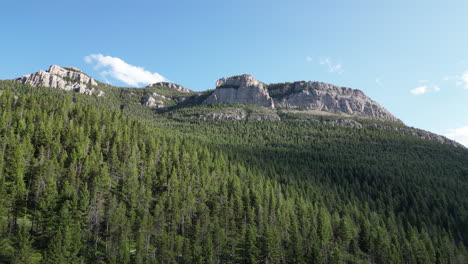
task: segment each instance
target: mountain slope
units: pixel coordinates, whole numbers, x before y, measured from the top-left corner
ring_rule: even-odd
[[[290,120],[305,120],[311,122],[319,122],[332,125],[352,126],[358,128],[365,126],[371,126],[389,130],[398,130],[399,132],[464,148],[461,144],[430,132],[405,126],[401,121],[376,102],[365,95],[362,91],[318,82],[301,82],[273,84],[267,85],[246,74],[218,80],[216,84],[216,89],[202,92],[194,92],[180,85],[166,82],[151,84],[144,88],[122,88],[114,87],[98,82],[74,67],[61,67],[53,64],[48,71],[41,71],[21,77],[15,80],[37,87],[49,87],[73,91],[105,98],[106,103],[118,104],[121,109],[130,107],[129,112],[141,112],[138,105],[146,106],[170,117],[183,118],[194,118],[220,120],[265,120],[269,121]],[[214,105],[206,108],[202,105]]]
[[[215,120],[190,117],[190,114],[211,113],[228,108],[243,109],[249,112],[277,110],[258,106],[200,104],[211,94],[189,95],[165,109],[155,109],[142,105],[140,100],[147,93],[164,93],[162,88],[135,89],[97,86],[106,93],[103,97],[69,92],[53,88],[33,87],[14,81],[0,81],[0,113],[0,258],[0,262],[15,262],[20,255],[28,263],[55,263],[374,263],[463,263],[467,260],[468,208],[468,153],[466,149],[371,125],[359,128],[332,124],[333,119],[312,122],[308,119],[282,117],[281,122]],[[168,99],[181,96],[166,89]]]

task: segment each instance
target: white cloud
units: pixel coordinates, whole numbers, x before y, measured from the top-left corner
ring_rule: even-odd
[[[311,56],[307,56],[306,59],[306,61],[310,63],[311,61],[312,63],[313,59]]]
[[[466,70],[460,75],[450,76],[446,76],[442,79],[445,81],[454,81],[456,86],[459,87],[463,87],[463,88],[468,90],[468,70]]]
[[[449,131],[445,136],[458,142],[468,147],[468,126],[450,130]]]
[[[440,91],[442,91],[441,90],[440,86],[437,85],[428,80],[418,80],[419,86],[409,91],[414,95],[421,95],[429,93],[436,93]]]
[[[167,79],[159,74],[148,71],[141,67],[131,65],[119,58],[110,56],[105,56],[101,54],[92,54],[84,57],[85,62],[89,64],[95,63],[95,69],[99,71],[102,77],[107,81],[107,76],[114,78],[128,85],[133,86],[147,85],[153,83],[167,81]]]
[[[381,79],[380,78],[376,78],[375,81],[378,86],[382,86],[383,85]]]
[[[322,65],[326,66],[329,72],[334,73],[336,72],[337,73],[341,74],[343,69],[342,65],[338,63],[339,64],[333,62],[330,58],[326,58],[319,61],[320,65]]]
[[[462,86],[463,84],[464,89],[468,89],[468,70],[464,72],[461,78]]]
[[[420,95],[425,94],[427,93],[429,89],[428,90],[428,86],[422,86],[415,88],[409,91],[414,95]]]

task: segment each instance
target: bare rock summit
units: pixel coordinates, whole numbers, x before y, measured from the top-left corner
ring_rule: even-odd
[[[257,81],[252,75],[244,74],[242,75],[219,79],[216,83],[216,90],[203,102],[206,104],[224,104],[229,103],[250,104],[262,106],[264,107],[275,108],[274,103],[263,83]]]
[[[41,70],[35,73],[25,75],[15,80],[17,80],[24,84],[28,84],[32,86],[39,87],[39,86],[55,88],[70,91],[75,91],[83,94],[92,95],[95,91],[94,87],[98,85],[96,81],[92,78],[82,72],[78,69],[74,67],[68,67],[66,68],[55,65],[51,65],[48,71]],[[98,94],[100,96],[104,95],[101,90]]]
[[[270,95],[273,97],[275,104],[278,108],[297,109],[311,110],[366,118],[370,118],[401,123],[403,122],[395,117],[387,110],[367,96],[361,90],[338,86],[326,83],[318,82],[296,82],[292,83],[271,84],[268,88]]]
[[[283,83],[266,85],[258,81],[251,75],[245,74],[243,75],[219,79],[216,84],[216,88],[212,94],[203,102],[206,104],[228,104],[232,103],[247,104],[251,104],[276,109],[284,109],[288,111],[301,111],[305,113],[312,112],[319,115],[336,115],[360,117],[403,123],[384,108],[364,94],[361,90],[353,89],[320,82],[305,82]]]

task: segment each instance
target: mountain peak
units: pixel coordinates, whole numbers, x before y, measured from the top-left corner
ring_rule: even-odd
[[[252,75],[246,74],[226,78],[222,78],[217,81],[215,91],[203,102],[206,104],[225,104],[233,103],[258,105],[275,109],[295,110],[318,115],[332,115],[353,116],[402,123],[402,121],[397,118],[384,108],[367,96],[361,90],[338,86],[322,82],[302,81],[290,83],[281,83],[266,85],[255,79]]]
[[[85,74],[80,70],[74,67],[63,67],[56,65],[51,65],[47,71],[41,70],[32,74],[28,74],[16,79],[18,81],[24,84],[28,84],[35,87],[39,87],[39,86],[55,88],[70,91],[72,90],[80,93],[85,94],[91,95],[95,91],[94,87],[98,85],[98,84],[94,79],[89,76]],[[98,96],[102,96],[103,92],[101,90],[98,94]]]
[[[263,84],[257,80],[252,75],[246,74],[225,78],[221,78],[216,83],[216,90],[203,102],[206,104],[222,104],[231,103],[250,104],[262,106],[264,107],[275,108],[274,102],[268,93]]]

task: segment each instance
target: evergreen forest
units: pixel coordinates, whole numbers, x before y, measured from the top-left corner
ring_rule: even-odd
[[[357,128],[329,125],[298,120],[280,121],[216,121],[185,117],[183,111],[205,111],[208,106],[189,106],[185,109],[174,108],[166,112],[157,111],[125,99],[128,94],[124,88],[108,87],[103,98],[41,87],[37,88],[11,81],[0,81],[0,263],[146,263],[399,263],[412,264],[435,263],[468,263],[468,150],[390,130],[371,127]]]

